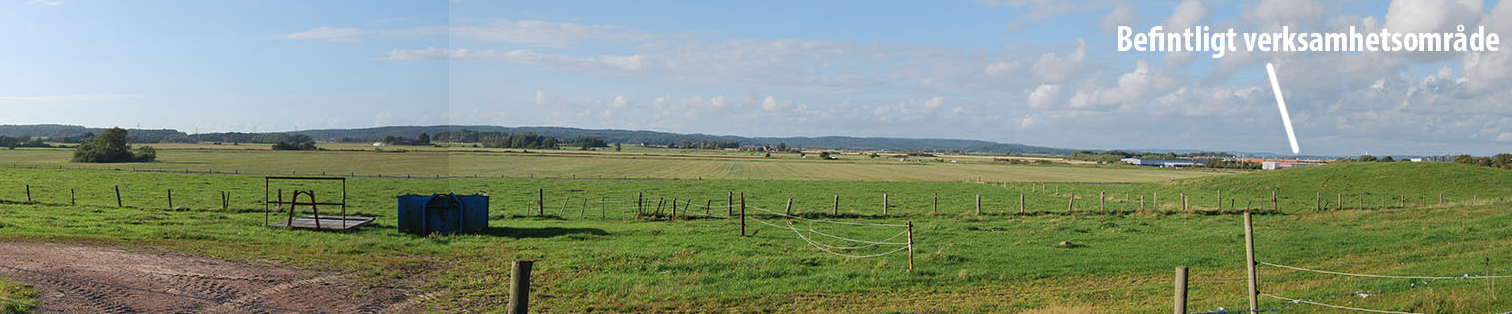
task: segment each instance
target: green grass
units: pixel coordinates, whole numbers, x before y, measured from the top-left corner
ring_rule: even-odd
[[[0,314],[12,314],[27,313],[31,309],[29,305],[36,305],[38,294],[27,285],[23,284],[4,278],[0,278],[0,299],[5,299],[0,301]]]
[[[1213,191],[1222,186],[1226,199],[1268,199],[1272,189],[1281,189],[1282,211],[1256,216],[1257,254],[1263,261],[1314,268],[1371,273],[1456,276],[1484,272],[1488,258],[1495,270],[1511,269],[1512,212],[1493,195],[1508,195],[1507,172],[1461,165],[1400,163],[1340,165],[1145,184],[1100,186],[1011,183],[710,180],[353,179],[348,185],[353,213],[380,217],[375,225],[352,233],[293,231],[261,227],[262,178],[253,176],[149,173],[110,170],[0,169],[0,209],[0,240],[99,243],[161,248],[228,260],[273,260],[297,266],[361,273],[374,285],[395,277],[426,277],[422,291],[437,293],[430,309],[501,309],[507,293],[510,260],[538,259],[534,306],[550,312],[622,311],[849,312],[971,312],[1063,308],[1114,313],[1168,311],[1172,267],[1192,266],[1192,310],[1243,307],[1243,240],[1239,217],[1216,209]],[[841,195],[842,220],[915,224],[915,273],[905,273],[907,259],[900,254],[868,259],[846,259],[819,252],[786,230],[749,222],[750,237],[738,237],[738,219],[704,218],[700,208],[675,222],[622,219],[613,211],[584,210],[583,199],[630,200],[639,192],[652,207],[661,198],[714,204],[713,216],[721,216],[730,191],[744,192],[748,207],[780,211],[791,196],[798,214],[817,217],[830,210],[835,195]],[[1418,289],[1401,280],[1341,278],[1262,268],[1263,292],[1369,308],[1439,313],[1488,312],[1512,307],[1505,297],[1512,285],[1500,284],[1490,292],[1482,281],[1436,282]],[[394,231],[394,194],[485,191],[493,196],[491,229],[487,234],[432,237],[407,236]],[[1311,211],[1314,191],[1354,191],[1389,195],[1442,190],[1457,204],[1411,208],[1329,211]],[[1131,203],[1110,202],[1110,213],[1098,215],[1094,190],[1111,196],[1161,194],[1165,208],[1140,212],[1118,210]],[[820,225],[818,230],[852,238],[881,239],[899,232],[899,228]],[[549,217],[533,217],[537,189],[545,190]],[[1192,195],[1193,210],[1177,212],[1169,202],[1182,193]],[[120,183],[128,208],[115,208],[112,186]],[[219,210],[219,190],[234,196],[231,210]],[[1024,194],[1031,215],[1015,215],[1018,194]],[[983,194],[986,216],[974,215],[974,196]],[[166,189],[174,189],[176,210],[166,210]],[[1073,192],[1079,197],[1074,213],[1065,211],[1066,201]],[[24,204],[24,184],[31,184],[35,204]],[[889,193],[889,214],[881,215],[881,193]],[[76,190],[80,206],[68,206],[68,188]],[[335,195],[331,186],[303,186],[319,189],[318,196]],[[939,194],[939,214],[928,213],[934,194]],[[1362,289],[1378,296],[1364,299],[1348,295]],[[1482,204],[1458,204],[1475,194]],[[1073,248],[1056,246],[1061,240],[1079,244]],[[875,247],[857,253],[882,253]]]
[[[195,145],[173,144],[158,150],[158,161],[149,163],[85,164],[71,163],[72,149],[30,149],[0,150],[0,165],[47,168],[146,169],[179,172],[231,172],[277,174],[315,174],[402,177],[466,176],[528,178],[649,178],[672,179],[901,181],[1088,182],[1147,182],[1221,174],[1225,172],[1144,168],[1125,166],[1064,165],[1042,166],[998,164],[975,157],[963,157],[959,163],[939,162],[931,159],[923,163],[884,158],[871,159],[852,155],[837,161],[821,161],[815,156],[800,158],[798,154],[775,154],[776,158],[764,158],[754,153],[714,151],[634,150],[620,153],[561,150],[523,152],[519,150],[461,149],[448,152],[438,148],[407,152],[341,151],[272,151],[264,148],[228,149],[221,145],[211,148]]]

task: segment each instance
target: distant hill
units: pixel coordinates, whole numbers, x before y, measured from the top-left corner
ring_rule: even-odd
[[[649,131],[568,128],[564,127],[512,127],[469,125],[440,125],[436,126],[394,126],[353,129],[325,129],[284,132],[290,135],[304,135],[316,140],[329,141],[377,141],[388,135],[414,138],[421,133],[436,134],[444,132],[466,130],[515,134],[529,132],[557,138],[572,138],[580,136],[599,138],[611,143],[662,145],[705,141],[737,141],[743,146],[776,145],[780,143],[793,147],[865,150],[995,153],[1000,154],[1036,154],[1067,155],[1077,150],[973,140],[853,137],[841,136],[811,137],[749,137],[722,135],[686,134]],[[287,138],[281,133],[208,133],[191,135],[173,129],[155,130],[127,129],[134,142],[175,142],[196,141],[269,142]],[[57,140],[80,137],[86,133],[100,134],[105,128],[90,128],[81,126],[48,124],[44,125],[0,125],[0,135],[41,137]]]
[[[11,136],[22,136],[41,137],[53,141],[61,141],[65,139],[78,138],[87,133],[100,134],[107,128],[87,128],[82,126],[49,124],[41,125],[0,125],[0,135]],[[184,132],[170,129],[127,129],[132,142],[156,142],[175,137],[188,136]]]
[[[414,137],[423,132],[430,134],[452,131],[467,130],[489,132],[520,133],[529,132],[552,137],[565,138],[584,136],[600,138],[611,143],[662,145],[678,143],[685,141],[696,142],[704,140],[715,141],[738,141],[744,146],[775,145],[782,143],[796,147],[862,150],[915,151],[952,151],[992,153],[1049,154],[1068,154],[1076,150],[974,140],[849,137],[841,136],[815,137],[747,137],[723,135],[684,134],[648,131],[588,129],[554,127],[448,126],[397,126],[355,129],[332,129],[299,131],[290,133],[307,135],[318,140],[334,141],[345,139],[350,140],[375,141],[387,135]]]

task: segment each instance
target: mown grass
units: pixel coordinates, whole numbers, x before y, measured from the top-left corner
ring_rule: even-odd
[[[423,278],[433,311],[498,310],[506,296],[510,260],[538,259],[536,306],[544,311],[921,312],[1012,312],[1046,308],[1111,313],[1168,311],[1172,267],[1192,266],[1192,309],[1241,308],[1243,304],[1243,239],[1239,216],[1197,201],[1219,186],[1236,199],[1265,197],[1276,187],[1290,200],[1280,211],[1256,216],[1257,254],[1262,261],[1339,271],[1447,276],[1480,273],[1512,269],[1506,244],[1512,237],[1512,215],[1489,195],[1506,192],[1506,172],[1449,164],[1359,164],[1215,177],[1198,184],[1185,181],[1115,186],[901,182],[711,180],[352,179],[349,189],[353,213],[380,217],[375,225],[349,234],[261,228],[261,177],[247,176],[146,173],[103,170],[0,169],[0,221],[0,239],[20,241],[80,242],[153,247],[230,260],[271,260],[296,266],[361,273],[373,284],[404,278]],[[749,237],[738,237],[738,219],[704,218],[700,207],[673,222],[624,219],[600,200],[629,200],[641,193],[650,207],[663,198],[714,204],[712,216],[724,216],[722,204],[730,191],[744,192],[749,212],[781,211],[791,196],[798,215],[825,217],[836,195],[842,195],[842,221],[915,224],[915,273],[904,272],[908,260],[900,254],[868,259],[844,259],[814,249],[788,230],[748,221]],[[1489,290],[1484,281],[1444,281],[1414,287],[1402,280],[1353,279],[1262,268],[1263,292],[1361,307],[1440,313],[1486,312],[1509,307],[1506,283]],[[394,194],[487,191],[494,198],[492,227],[486,234],[433,237],[408,236],[394,232]],[[1359,210],[1312,211],[1310,188],[1400,194],[1417,187],[1443,190],[1454,197],[1483,196],[1483,204]],[[1084,194],[1093,189],[1111,194],[1192,194],[1193,209],[1132,211],[1113,206],[1103,215]],[[818,224],[815,229],[851,238],[881,240],[897,233],[899,228]],[[534,217],[538,189],[546,191],[548,217]],[[120,183],[128,208],[116,208],[110,186]],[[220,211],[218,191],[233,192],[232,209]],[[32,184],[34,204],[18,204],[24,184]],[[1025,194],[1030,215],[1016,215],[1017,194]],[[985,215],[974,214],[974,195],[984,194]],[[164,190],[174,188],[176,209],[166,210]],[[67,188],[78,190],[80,206],[68,206]],[[1071,192],[1082,198],[1072,212],[1064,208]],[[889,193],[889,214],[881,215],[881,193]],[[929,214],[931,198],[939,194],[939,214]],[[619,214],[633,216],[633,209],[620,202]],[[333,187],[304,186],[321,189],[319,195],[334,195]],[[858,254],[885,252],[885,248],[868,248]],[[776,216],[760,216],[768,222],[783,224]],[[1289,311],[1318,311],[1307,307],[1288,307]],[[1355,291],[1368,291],[1372,298],[1353,296]],[[1264,307],[1281,307],[1279,301],[1267,300]]]
[[[69,163],[72,151],[68,149],[23,148],[14,150],[0,150],[0,165],[51,168],[139,169],[178,172],[231,172],[271,174],[315,174],[402,177],[464,176],[526,178],[617,178],[763,180],[894,181],[1095,182],[1147,182],[1221,174],[1225,172],[1144,168],[1129,166],[1017,165],[975,162],[900,162],[894,159],[851,156],[839,161],[823,161],[814,156],[800,158],[798,154],[776,154],[774,158],[764,158],[754,153],[714,153],[700,152],[684,153],[674,150],[644,150],[623,153],[603,152],[558,151],[480,150],[388,152],[362,151],[274,151],[263,149],[159,149],[157,162],[142,163],[90,164]]]

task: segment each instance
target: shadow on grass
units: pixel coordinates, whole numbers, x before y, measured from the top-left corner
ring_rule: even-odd
[[[518,238],[548,238],[573,235],[594,235],[599,236],[610,235],[607,231],[595,228],[565,228],[555,227],[533,228],[490,227],[482,234],[491,236]]]

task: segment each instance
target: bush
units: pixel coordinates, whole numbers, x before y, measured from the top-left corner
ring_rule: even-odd
[[[91,141],[80,145],[76,150],[73,158],[74,162],[98,163],[119,162],[149,162],[155,160],[156,154],[153,148],[144,146],[133,152],[127,141],[127,131],[120,128],[112,128],[105,131]]]
[[[317,149],[313,141],[299,142],[294,143],[288,142],[284,142],[280,141],[272,145],[272,150],[313,150]]]

